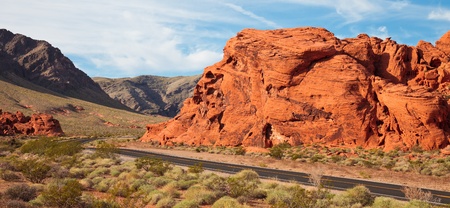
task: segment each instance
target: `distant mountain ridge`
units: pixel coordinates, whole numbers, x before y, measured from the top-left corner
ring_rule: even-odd
[[[127,109],[125,106],[110,98],[87,74],[75,67],[71,60],[64,56],[58,48],[53,47],[50,43],[40,40],[36,40],[20,34],[15,34],[5,29],[0,29],[0,75],[7,81],[14,84],[25,87],[30,86],[30,82],[62,95],[76,98],[118,109]]]
[[[156,114],[165,116],[174,117],[179,111],[183,104],[184,100],[191,96],[196,85],[201,76],[202,75],[190,76],[166,77],[145,75],[132,78],[121,78],[115,79],[99,77],[94,77],[93,80],[98,83],[103,90],[112,98],[121,102],[121,103],[138,112],[146,114]]]

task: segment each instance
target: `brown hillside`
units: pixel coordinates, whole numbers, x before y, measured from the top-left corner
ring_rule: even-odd
[[[84,72],[80,70],[66,57],[62,53],[59,49],[54,47],[46,41],[36,40],[20,34],[15,34],[5,29],[0,29],[0,76],[4,77],[10,83],[24,87],[28,86],[28,82],[41,86],[61,95],[72,97],[107,106],[123,109],[127,109],[125,106],[112,99],[88,76]],[[17,77],[12,80],[11,77]]]
[[[116,79],[97,77],[92,78],[109,96],[136,111],[145,114],[155,114],[165,116],[173,117],[178,114],[182,105],[184,100],[192,96],[194,88],[202,75],[189,76],[165,77],[146,75],[130,78],[120,78]]]
[[[450,32],[444,35],[434,46],[428,42],[420,41],[416,47],[399,44],[389,38],[384,40],[362,34],[355,38],[339,39],[326,29],[309,27],[266,31],[250,29],[244,30],[228,41],[225,47],[223,60],[206,68],[194,91],[194,96],[186,100],[180,114],[168,122],[147,126],[147,132],[140,140],[145,141],[155,140],[164,144],[181,143],[192,145],[220,145],[233,146],[237,145],[267,147],[283,142],[288,142],[293,145],[315,143],[332,146],[361,146],[367,148],[381,147],[387,150],[398,147],[406,149],[418,145],[425,149],[445,148],[449,143],[450,126],[448,98],[450,86]]]

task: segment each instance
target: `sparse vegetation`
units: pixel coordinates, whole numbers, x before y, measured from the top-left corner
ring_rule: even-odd
[[[329,190],[325,188],[321,176],[321,166],[317,165],[310,177],[315,189],[306,189],[298,185],[286,185],[275,183],[265,183],[261,181],[257,173],[251,170],[244,170],[236,174],[224,177],[211,173],[205,173],[200,163],[184,169],[158,159],[146,157],[140,158],[133,161],[123,161],[109,154],[114,151],[104,151],[108,154],[99,154],[95,152],[89,155],[79,152],[59,151],[65,154],[47,154],[43,151],[27,151],[28,145],[33,146],[41,145],[34,139],[31,144],[25,144],[23,148],[17,149],[13,154],[2,159],[0,173],[13,181],[25,182],[24,178],[36,184],[30,185],[13,186],[2,194],[1,199],[12,206],[23,207],[41,206],[66,207],[144,207],[148,205],[159,207],[200,207],[204,206],[221,207],[251,207],[256,202],[263,206],[282,207],[416,207],[432,207],[429,203],[432,199],[410,195],[411,201],[407,203],[384,197],[373,197],[365,186],[357,186],[341,193],[331,194]],[[321,153],[310,150],[300,153],[291,147],[283,147],[283,159],[294,154],[316,155]],[[81,194],[93,190],[101,192],[102,196],[98,198],[91,195]],[[42,173],[30,171],[25,167],[39,167],[43,169]],[[362,158],[369,161],[372,154],[383,154],[375,151]],[[47,145],[46,148],[53,146],[52,149],[65,149],[57,147],[60,141],[52,145]],[[105,145],[106,149],[111,148],[100,142],[96,142],[97,146]],[[42,144],[51,141],[43,139]],[[402,155],[398,151],[392,154]],[[360,160],[355,160],[355,164],[359,164]],[[444,158],[440,163],[446,163]],[[40,179],[30,179],[35,176]],[[328,158],[324,157],[318,161]]]

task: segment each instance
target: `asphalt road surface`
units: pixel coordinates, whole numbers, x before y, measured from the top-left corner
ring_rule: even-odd
[[[119,149],[119,154],[138,158],[146,156],[162,159],[176,165],[185,166],[192,166],[201,163],[204,169],[229,173],[236,173],[245,169],[251,169],[258,173],[261,178],[272,179],[289,182],[293,182],[294,181],[301,184],[310,185],[309,179],[309,175],[305,173],[274,169],[251,166],[232,164],[217,162],[186,158],[151,152],[138,150],[124,149]],[[365,180],[351,179],[339,177],[327,176],[322,176],[322,183],[328,188],[338,190],[343,190],[351,188],[357,185],[363,185],[369,189],[372,194],[379,196],[385,196],[407,201],[403,192],[402,193],[403,186],[393,184],[376,182]],[[422,190],[431,192],[436,199],[441,203],[438,204],[450,204],[450,192],[439,191],[437,190],[422,189]],[[86,148],[90,150],[94,148]]]

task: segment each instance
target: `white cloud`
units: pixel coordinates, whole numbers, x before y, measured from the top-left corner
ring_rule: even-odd
[[[444,9],[438,9],[430,12],[428,16],[428,19],[435,20],[439,20],[450,21],[450,10]]]
[[[186,74],[199,73],[206,67],[220,60],[222,56],[222,49],[226,40],[235,35],[229,28],[219,28],[217,24],[241,25],[243,18],[230,17],[224,13],[223,5],[212,1],[204,0],[197,0],[193,2],[175,1],[139,0],[118,1],[100,0],[95,1],[85,0],[72,1],[66,0],[57,1],[49,0],[36,1],[18,0],[3,0],[0,9],[0,27],[38,39],[46,40],[60,49],[65,55],[72,56],[91,63],[76,63],[77,66],[96,66],[92,69],[81,69],[90,74],[113,77],[122,76],[133,76],[141,74]],[[205,43],[204,39],[208,38],[209,42]],[[113,70],[117,74],[110,74]]]
[[[377,28],[370,28],[369,31],[369,35],[372,36],[373,36],[383,39],[390,37],[389,33],[388,32],[388,28],[385,26],[381,26]]]
[[[245,9],[240,6],[234,4],[228,3],[223,4],[238,12],[249,17],[265,24],[270,27],[275,28],[281,28],[281,26],[277,25],[275,22],[268,20],[265,18],[261,16],[259,16],[250,11],[245,10]]]

